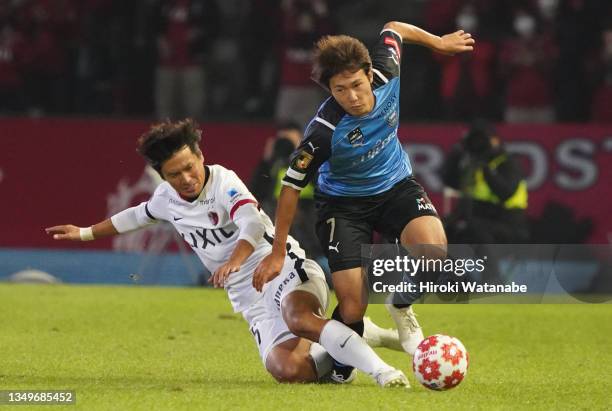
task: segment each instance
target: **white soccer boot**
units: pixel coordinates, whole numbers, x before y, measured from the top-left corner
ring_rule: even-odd
[[[421,328],[416,318],[416,314],[412,311],[412,306],[405,308],[397,308],[390,304],[386,304],[386,307],[397,326],[400,344],[405,352],[412,356],[420,342],[424,339],[424,336]]]
[[[401,346],[398,333],[396,329],[385,329],[375,324],[367,315],[363,320],[364,322],[364,331],[363,338],[370,347],[383,347],[398,351],[404,351],[402,346]]]
[[[379,373],[375,377],[376,381],[381,387],[386,388],[396,387],[411,388],[408,380],[402,371],[396,369],[392,369],[387,371]]]

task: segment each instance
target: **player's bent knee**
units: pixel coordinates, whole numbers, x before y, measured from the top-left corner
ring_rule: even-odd
[[[317,317],[315,313],[320,312],[321,308],[319,303],[315,296],[309,293],[297,291],[292,293],[283,299],[281,307],[283,318],[289,330],[297,336],[316,341],[324,324],[324,319]]]
[[[320,333],[320,329],[323,326],[315,319],[314,313],[294,310],[283,311],[283,318],[289,330],[296,336],[316,341]]]
[[[300,366],[292,361],[287,361],[282,363],[276,363],[273,365],[267,367],[268,371],[278,383],[294,383],[307,382],[304,378]]]
[[[308,322],[306,316],[302,313],[297,313],[290,311],[284,317],[288,328],[291,332],[297,336],[302,337],[307,334],[311,331],[310,327],[308,326]]]
[[[422,256],[428,258],[442,258],[446,257],[447,240],[442,223],[438,217],[430,216],[424,216],[413,219],[403,229],[400,236],[401,244],[409,248],[409,251],[416,256]],[[417,252],[412,248],[416,248]]]

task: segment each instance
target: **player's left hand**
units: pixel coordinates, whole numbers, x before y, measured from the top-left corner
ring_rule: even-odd
[[[236,272],[240,270],[240,264],[233,263],[232,261],[229,261],[222,265],[221,265],[209,279],[208,282],[213,284],[214,288],[220,288],[224,286],[230,274]]]
[[[444,35],[440,39],[440,43],[436,51],[442,54],[451,55],[455,54],[469,51],[473,51],[475,42],[470,33],[467,33],[462,30],[455,31],[457,32]]]

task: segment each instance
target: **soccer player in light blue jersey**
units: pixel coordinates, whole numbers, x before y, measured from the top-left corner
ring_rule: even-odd
[[[253,279],[254,286],[258,289],[279,274],[286,251],[286,242],[300,192],[314,176],[318,174],[316,195],[318,212],[317,235],[327,255],[332,273],[332,281],[339,303],[331,316],[363,335],[363,317],[367,307],[367,289],[363,281],[361,265],[361,245],[371,243],[374,230],[400,242],[414,257],[440,258],[446,254],[446,238],[443,227],[435,209],[421,186],[414,180],[410,162],[398,139],[400,83],[400,67],[403,42],[425,46],[437,52],[450,55],[472,50],[475,42],[471,35],[461,30],[439,37],[412,25],[399,22],[388,22],[384,27],[371,52],[358,40],[348,36],[326,36],[316,44],[313,79],[332,94],[321,106],[306,129],[304,138],[294,154],[291,164],[285,175],[276,213],[276,229],[272,253],[259,264]],[[412,354],[424,336],[410,305],[411,301],[402,301],[402,304],[391,304],[387,306],[398,327],[400,340],[405,351]],[[351,379],[353,369],[336,362],[335,374],[340,382]],[[420,245],[438,245],[424,248]]]

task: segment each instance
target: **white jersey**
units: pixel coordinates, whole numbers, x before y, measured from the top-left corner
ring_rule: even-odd
[[[209,165],[207,180],[201,193],[196,200],[190,202],[181,198],[167,181],[160,184],[149,201],[136,207],[137,217],[140,225],[148,225],[160,220],[168,221],[192,248],[209,271],[214,274],[218,267],[227,262],[237,244],[239,236],[239,228],[233,221],[234,213],[241,207],[248,204],[257,205],[257,201],[244,184],[234,172],[219,165]],[[262,294],[256,291],[252,285],[252,275],[259,262],[272,251],[271,244],[274,227],[268,216],[260,209],[265,227],[264,237],[257,241],[254,251],[242,265],[240,271],[230,274],[225,288],[235,312],[242,311],[261,298]],[[289,256],[305,259],[305,253],[294,239],[289,236],[288,240]]]

